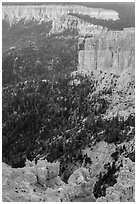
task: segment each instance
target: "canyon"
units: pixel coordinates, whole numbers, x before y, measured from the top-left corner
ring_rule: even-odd
[[[18,4],[8,4],[4,3],[2,7],[3,45],[3,77],[5,80],[3,84],[3,113],[4,117],[3,124],[3,146],[2,183],[3,193],[2,198],[4,202],[83,202],[135,202],[135,142],[134,138],[135,132],[134,122],[135,112],[135,28],[131,27],[120,30],[111,30],[106,26],[92,24],[89,19],[110,23],[119,21],[119,13],[114,10],[87,7],[83,5],[51,4],[40,5]],[[67,78],[67,74],[71,75],[71,80]],[[61,78],[55,78],[56,75],[61,75]],[[69,114],[67,120],[65,114]],[[84,162],[87,158],[90,162]],[[39,160],[35,160],[38,155]]]

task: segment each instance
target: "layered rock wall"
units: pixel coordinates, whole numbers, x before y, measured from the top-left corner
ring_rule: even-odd
[[[3,5],[2,12],[2,18],[8,20],[10,24],[11,25],[17,22],[22,19],[28,20],[32,20],[33,19],[40,22],[50,20],[54,20],[59,17],[64,15],[68,15],[69,13],[73,14],[74,13],[78,13],[83,15],[87,15],[91,17],[94,17],[98,19],[103,19],[110,20],[108,19],[116,20],[119,18],[117,12],[113,10],[109,10],[98,8],[92,8],[84,6],[78,5],[58,5],[54,4],[50,5],[46,4],[48,5]]]
[[[116,11],[103,9],[99,8],[92,8],[84,6],[74,5],[73,6],[69,5],[58,5],[54,4],[56,5],[4,5],[2,8],[2,19],[7,22],[10,26],[17,24],[25,25],[29,22],[34,21],[39,24],[48,22],[48,21],[52,22],[52,28],[50,32],[51,33],[60,33],[67,29],[71,29],[71,30],[75,29],[77,30],[79,34],[83,35],[93,33],[93,32],[101,29],[102,31],[103,27],[101,26],[97,26],[83,20],[73,15],[76,14],[87,15],[92,18],[107,20],[114,20],[114,21],[118,19],[118,14]]]
[[[135,66],[135,31],[136,30],[128,28],[130,29],[126,29],[123,31],[114,31],[100,30],[99,32],[91,33],[91,36],[85,36],[81,37],[79,41],[79,70],[82,71],[104,70],[109,70],[112,72],[119,73],[123,71],[125,69],[129,68],[133,69]]]

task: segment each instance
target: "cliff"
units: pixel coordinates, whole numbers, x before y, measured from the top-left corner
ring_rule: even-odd
[[[130,29],[125,29],[122,31],[109,31],[102,29],[103,30],[96,29],[94,33],[93,31],[90,36],[84,36],[79,39],[79,46],[78,44],[79,52],[79,70],[82,71],[104,70],[106,70],[117,73],[117,74],[122,72],[124,70],[130,68],[130,70],[134,69],[135,65],[135,32],[134,28],[128,28]]]
[[[97,28],[101,30],[103,29],[103,27],[94,25],[73,15],[78,14],[83,16],[87,16],[90,18],[98,19],[106,21],[111,19],[113,21],[119,19],[118,14],[116,11],[98,8],[92,8],[80,5],[58,5],[54,4],[50,5],[20,5],[12,5],[4,4],[2,7],[2,34],[3,48],[3,52],[7,51],[11,47],[18,47],[22,48],[24,45],[28,45],[29,42],[35,42],[42,38],[42,36],[46,38],[48,35],[53,34],[62,33],[62,32],[70,29],[72,32],[73,28],[78,34],[83,35],[88,34],[93,32],[93,30],[97,30]]]
[[[50,5],[46,4],[48,5],[3,5],[2,12],[2,19],[5,19],[9,21],[10,25],[16,23],[22,19],[25,19],[25,21],[35,20],[39,22],[40,24],[43,20],[44,21],[54,20],[61,16],[65,15],[77,13],[90,16],[90,17],[94,17],[98,19],[103,19],[108,20],[110,19],[115,20],[119,19],[118,14],[116,11],[98,8],[92,8],[80,5],[52,5],[54,4]]]
[[[90,18],[100,19],[105,20],[110,20],[115,21],[119,19],[118,14],[116,11],[98,8],[92,8],[84,6],[78,5],[58,5],[54,4],[56,5],[3,5],[2,10],[3,30],[8,27],[8,29],[12,27],[17,27],[19,33],[19,29],[25,28],[26,30],[26,27],[31,26],[32,23],[38,25],[49,23],[51,23],[51,29],[48,33],[60,33],[67,29],[71,29],[71,30],[75,29],[77,30],[79,34],[83,34],[90,33],[94,30],[97,30],[97,27],[102,30],[104,28],[101,26],[97,26],[85,21],[80,18],[76,17],[75,14],[79,14],[83,16],[87,16]],[[6,23],[5,27],[4,28],[4,23]]]
[[[124,69],[129,67],[134,68],[134,62],[135,48],[134,44],[135,40],[135,33],[134,29],[126,29],[122,31],[108,31],[108,29],[99,25],[93,25],[93,24],[75,16],[74,14],[79,14],[93,18],[97,19],[110,20],[115,21],[119,19],[117,11],[98,8],[92,8],[80,5],[58,5],[54,4],[50,5],[7,5],[2,6],[2,18],[6,25],[3,23],[3,48],[7,49],[10,46],[16,46],[16,42],[22,45],[22,41],[23,42],[30,40],[36,40],[37,36],[34,31],[35,29],[39,31],[38,36],[48,33],[60,33],[68,29],[72,30],[76,29],[80,36],[79,43],[79,70],[86,71],[108,69],[117,73],[122,71]],[[32,33],[31,22],[36,23],[37,26],[34,28]],[[46,27],[41,23],[52,23]],[[22,36],[23,30],[26,32],[27,37]],[[12,25],[14,29],[11,29]],[[41,25],[42,27],[37,27]],[[30,28],[30,31],[27,30]]]

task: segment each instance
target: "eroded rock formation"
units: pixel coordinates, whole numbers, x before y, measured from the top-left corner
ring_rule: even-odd
[[[45,160],[39,160],[36,166],[35,162],[26,161],[26,167],[14,169],[3,163],[3,201],[20,202],[20,201],[25,202],[31,201],[32,202],[38,202],[42,201],[47,202],[58,202],[62,201],[67,202],[77,198],[91,196],[90,199],[95,200],[93,193],[93,182],[90,177],[87,169],[81,168],[75,171],[70,177],[67,184],[62,181],[59,176],[59,162],[53,163],[49,163]]]
[[[35,162],[31,162],[27,160],[25,168],[12,168],[4,163],[2,167],[3,173],[3,194],[2,198],[4,202],[40,202],[60,202],[81,201],[95,202],[96,200],[93,194],[93,190],[95,182],[97,179],[96,175],[98,175],[100,171],[103,175],[104,169],[103,171],[104,165],[109,161],[111,164],[112,158],[110,154],[115,151],[114,150],[115,145],[108,145],[107,143],[99,144],[97,150],[93,150],[87,151],[87,148],[85,151],[91,156],[93,163],[89,168],[90,170],[90,174],[88,168],[82,167],[74,171],[72,175],[68,178],[68,184],[64,183],[59,176],[59,162],[53,163],[49,163],[45,160],[39,160],[36,165]],[[135,163],[121,155],[116,163],[116,167],[117,166],[122,163],[120,170],[116,172],[117,176],[118,174],[117,181],[114,186],[108,187],[106,190],[106,196],[98,198],[96,202],[103,202],[124,201],[122,202],[130,201],[134,202],[135,198]],[[100,162],[100,165],[96,164],[97,160]],[[107,156],[109,153],[109,159]]]

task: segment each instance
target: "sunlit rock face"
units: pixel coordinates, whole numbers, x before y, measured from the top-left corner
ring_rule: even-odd
[[[116,11],[103,9],[99,8],[90,8],[85,6],[77,5],[56,5],[51,4],[53,5],[4,5],[2,9],[2,18],[8,20],[10,24],[11,25],[19,21],[20,20],[25,18],[26,22],[27,20],[31,20],[33,19],[39,22],[50,20],[54,20],[61,16],[70,14],[77,13],[90,16],[90,17],[94,17],[98,19],[102,19],[109,20],[109,19],[116,20],[118,19],[118,14]]]
[[[116,11],[98,8],[93,8],[80,5],[55,4],[35,5],[28,4],[24,5],[17,5],[9,4],[4,3],[2,7],[2,21],[3,43],[3,51],[7,50],[10,47],[14,47],[18,46],[22,47],[23,42],[30,41],[34,41],[42,36],[48,36],[52,34],[56,34],[61,33],[64,31],[71,31],[75,30],[78,35],[84,35],[94,33],[98,33],[98,30],[107,29],[100,26],[94,25],[86,21],[82,20],[82,17],[76,17],[77,14],[83,16],[88,16],[89,18],[100,19],[107,21],[110,20],[114,21],[119,19],[118,14]],[[78,37],[77,35],[73,37]]]
[[[118,14],[116,11],[98,8],[90,8],[85,6],[77,5],[3,5],[2,10],[2,19],[7,22],[10,26],[12,26],[19,23],[20,24],[24,25],[32,21],[37,23],[38,24],[45,23],[50,21],[52,23],[52,27],[50,33],[60,33],[67,29],[71,30],[76,29],[80,35],[91,34],[89,33],[97,32],[101,29],[102,31],[103,27],[101,26],[97,26],[82,20],[74,15],[75,14],[87,15],[92,18],[107,20],[115,20],[119,19]]]
[[[66,202],[73,201],[73,199],[90,196],[91,201],[95,200],[93,193],[93,182],[90,177],[87,169],[83,168],[77,169],[70,177],[68,184],[64,183],[59,176],[59,162],[54,163],[50,163],[45,160],[41,160],[36,164],[27,160],[25,168],[12,168],[4,163],[2,168],[3,172],[3,188],[2,186],[3,192],[3,201],[7,202],[11,201],[12,202],[30,202],[28,201],[35,202],[62,202],[60,201]]]
[[[122,31],[109,31],[102,29],[96,29],[94,34],[92,31],[91,36],[84,36],[79,39],[79,70],[82,71],[105,70],[107,70],[116,73],[120,73],[125,69],[129,68],[132,70],[135,66],[135,32],[134,28],[130,28]]]

